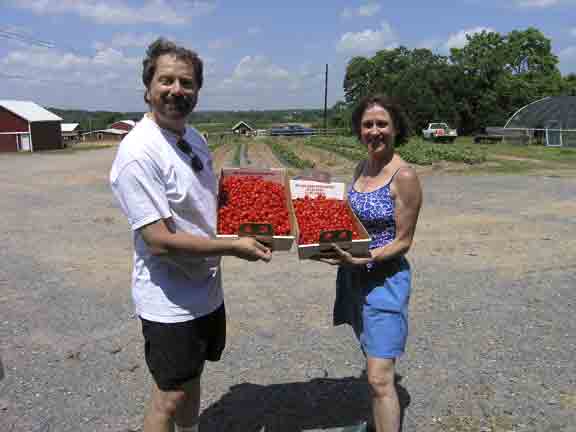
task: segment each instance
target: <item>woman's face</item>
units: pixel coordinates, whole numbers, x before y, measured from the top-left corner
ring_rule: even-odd
[[[379,105],[372,105],[366,109],[361,119],[360,136],[362,142],[367,146],[369,154],[375,156],[386,154],[393,150],[394,143],[396,135],[396,131],[390,113],[384,108]]]

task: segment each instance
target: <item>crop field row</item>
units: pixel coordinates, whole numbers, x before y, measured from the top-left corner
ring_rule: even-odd
[[[398,153],[408,162],[422,171],[442,169],[463,174],[500,174],[513,173],[569,176],[574,173],[574,161],[576,161],[576,149],[566,148],[547,148],[543,146],[521,146],[502,143],[486,145],[474,144],[468,137],[462,137],[452,144],[430,143],[414,137],[406,144],[397,148]],[[211,145],[214,153],[215,167],[229,166],[284,167],[292,174],[311,168],[329,172],[338,177],[349,178],[356,163],[366,157],[366,149],[362,147],[354,137],[327,137],[281,138],[271,137],[252,139],[235,137],[226,141]]]

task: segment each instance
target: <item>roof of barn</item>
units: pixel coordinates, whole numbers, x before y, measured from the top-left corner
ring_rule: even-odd
[[[0,106],[26,120],[29,122],[50,121],[62,121],[62,118],[49,111],[37,104],[30,101],[8,100],[0,100]]]

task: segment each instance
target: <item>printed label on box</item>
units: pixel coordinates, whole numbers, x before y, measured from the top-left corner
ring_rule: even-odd
[[[299,198],[303,198],[306,196],[315,197],[321,194],[325,195],[326,198],[337,199],[344,199],[345,193],[345,184],[338,182],[326,183],[307,180],[290,180],[291,195],[293,199]]]

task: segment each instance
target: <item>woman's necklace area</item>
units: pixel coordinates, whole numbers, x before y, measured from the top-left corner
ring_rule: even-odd
[[[368,162],[366,162],[362,170],[361,174],[359,178],[359,185],[363,191],[368,192],[377,189],[386,183],[381,181],[387,177],[383,169],[391,162],[389,162],[378,167],[370,167]]]

